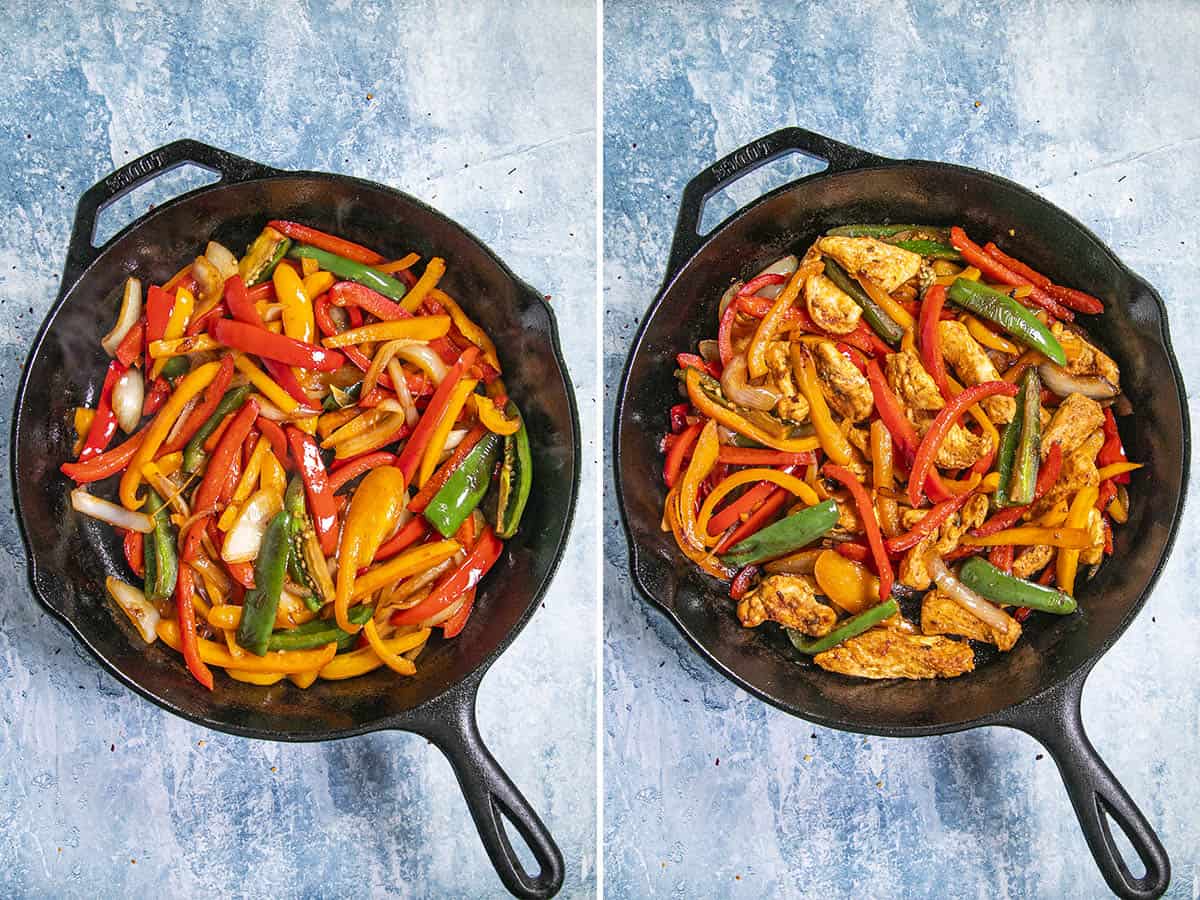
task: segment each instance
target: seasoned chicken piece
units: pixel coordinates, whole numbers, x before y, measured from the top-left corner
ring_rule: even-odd
[[[964,530],[968,530],[978,527],[986,520],[989,507],[987,496],[977,494],[965,503],[959,514]]]
[[[1059,322],[1054,322],[1050,329],[1063,348],[1067,361],[1066,370],[1071,374],[1087,376],[1099,376],[1105,378],[1116,387],[1120,388],[1120,371],[1114,360],[1081,336]]]
[[[832,236],[821,238],[818,242],[818,247],[822,253],[834,259],[853,277],[864,277],[890,293],[918,274],[922,260],[919,254],[867,237],[860,238]]]
[[[1091,544],[1088,549],[1081,551],[1079,559],[1080,564],[1087,565],[1094,565],[1102,562],[1105,540],[1105,531],[1101,512],[1094,507],[1089,512],[1087,527],[1091,540]]]
[[[776,416],[798,422],[807,421],[810,412],[808,401],[799,391],[794,382],[790,354],[790,344],[786,341],[769,341],[766,348],[765,359],[768,367],[767,386],[776,391],[781,397],[773,411]]]
[[[833,334],[847,334],[853,331],[861,318],[862,310],[853,299],[822,274],[817,274],[809,277],[805,285],[805,295],[806,305],[810,316],[819,327]]]
[[[972,465],[991,448],[991,437],[983,434],[975,435],[956,423],[951,428],[940,447],[935,462],[936,467],[947,469],[961,469]],[[928,413],[920,413],[910,416],[919,434],[923,437],[936,417]]]
[[[972,671],[974,667],[974,654],[969,644],[940,636],[911,635],[885,628],[874,628],[814,657],[814,662],[826,670],[852,676],[877,679],[896,678],[921,679],[954,677]]]
[[[786,575],[773,575],[766,578],[755,588],[746,594],[737,607],[737,614],[743,625],[748,628],[756,627],[766,621],[774,621],[785,627],[816,637],[823,636],[831,631],[837,619],[837,613],[830,607],[818,602],[812,585],[806,577]]]
[[[857,536],[863,533],[864,529],[854,501],[847,493],[841,492],[832,496],[838,508],[838,519],[832,531],[836,534],[842,535]]]
[[[900,562],[896,576],[900,583],[917,590],[926,590],[932,585],[932,577],[926,565],[927,558],[936,541],[936,536],[930,534],[905,553]]]
[[[870,459],[870,433],[868,428],[862,427],[849,427],[846,432],[848,439],[852,446],[860,452],[865,458]]]
[[[921,614],[921,631],[927,635],[956,635],[983,642],[995,644],[1002,651],[1009,651],[1021,635],[1021,625],[1014,619],[1006,615],[1008,626],[1006,632],[1000,633],[938,590],[932,590],[923,598]]]
[[[886,355],[884,359],[884,372],[889,385],[907,410],[937,411],[943,408],[945,403],[933,379],[925,369],[916,354],[912,352],[899,352]]]
[[[990,358],[960,321],[939,321],[938,328],[944,357],[964,384],[968,386],[1000,380],[1000,375]],[[982,401],[983,410],[994,423],[1005,423],[1010,422],[1015,413],[1015,401],[1012,397],[994,396]]]
[[[1095,464],[1095,457],[1104,441],[1103,431],[1098,430],[1092,434],[1076,449],[1065,456],[1059,478],[1027,515],[1031,518],[1039,517],[1049,511],[1061,501],[1070,498],[1081,488],[1099,485],[1098,469]]]
[[[907,586],[920,590],[928,588],[932,581],[925,562],[930,551],[934,550],[944,556],[956,550],[962,538],[970,529],[978,527],[985,520],[988,509],[988,498],[984,495],[974,495],[960,510],[953,513],[939,526],[936,533],[927,537],[912,548],[902,557],[898,575],[900,581]],[[902,515],[902,524],[906,530],[912,529],[929,511],[907,509]]]
[[[1031,579],[1043,570],[1054,556],[1055,548],[1049,545],[1033,545],[1014,558],[1012,574],[1018,578]]]
[[[1103,410],[1097,402],[1077,393],[1072,393],[1065,398],[1052,416],[1048,427],[1042,432],[1041,455],[1043,459],[1047,456],[1053,443],[1061,443],[1064,454],[1069,454],[1080,446],[1088,436],[1103,426],[1104,418]]]
[[[855,422],[868,418],[874,408],[874,399],[869,383],[864,375],[830,341],[823,341],[816,346],[812,354],[817,375],[829,404],[838,414]]]
[[[789,398],[785,397],[780,399],[774,408],[773,412],[777,417],[799,423],[806,421],[809,417],[810,407],[806,398],[802,394]]]

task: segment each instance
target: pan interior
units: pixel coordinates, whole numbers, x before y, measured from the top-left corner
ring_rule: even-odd
[[[166,205],[121,234],[74,285],[55,314],[31,360],[19,409],[14,470],[36,587],[47,604],[128,683],[177,712],[204,724],[245,734],[292,739],[321,738],[387,724],[401,724],[406,713],[457,684],[503,649],[531,611],[560,557],[576,487],[578,450],[570,385],[557,356],[552,318],[539,298],[461,227],[412,199],[381,186],[333,175],[297,174],[212,188]],[[529,429],[536,480],[521,526],[480,591],[475,614],[455,641],[432,638],[416,678],[398,678],[386,670],[343,682],[318,682],[303,692],[285,681],[267,688],[238,683],[218,673],[218,689],[210,694],[190,678],[179,656],[159,643],[147,648],[105,594],[104,576],[129,577],[114,530],[72,512],[69,501],[70,484],[56,468],[71,456],[71,409],[96,393],[108,361],[98,341],[115,319],[120,285],[129,273],[148,283],[162,283],[213,239],[240,254],[270,217],[293,219],[371,246],[392,259],[410,251],[447,259],[444,286],[497,343],[509,391],[520,405]],[[94,487],[103,497],[115,494],[115,478]]]
[[[728,221],[679,272],[652,308],[630,363],[618,414],[617,454],[620,498],[633,550],[635,574],[646,593],[661,603],[695,644],[723,671],[765,699],[804,718],[852,730],[896,734],[962,727],[1035,695],[1095,658],[1115,639],[1141,605],[1167,551],[1180,510],[1188,441],[1177,370],[1166,344],[1166,324],[1161,302],[1150,287],[1124,268],[1102,244],[1066,214],[1018,186],[989,175],[942,164],[915,162],[813,177],[773,193]],[[1132,484],[1132,519],[1115,530],[1115,555],[1079,590],[1080,614],[1061,618],[1036,613],[1012,653],[982,657],[975,673],[947,681],[875,683],[831,674],[798,659],[781,631],[769,625],[752,631],[739,626],[725,585],[699,572],[659,528],[664,495],[658,446],[669,406],[678,401],[673,356],[715,335],[717,303],[723,290],[735,278],[747,278],[785,253],[802,253],[825,228],[856,222],[914,222],[941,225],[960,224],[981,243],[989,239],[1053,279],[1093,293],[1107,304],[1102,317],[1080,317],[1091,335],[1116,358],[1136,414],[1120,421],[1129,457],[1147,464]]]

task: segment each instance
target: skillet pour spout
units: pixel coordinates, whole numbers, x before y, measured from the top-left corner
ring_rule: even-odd
[[[159,148],[113,172],[83,194],[79,204],[59,294],[32,347],[17,394],[12,439],[12,478],[34,597],[120,682],[162,708],[197,724],[242,736],[279,741],[317,741],[348,737],[388,728],[424,734],[449,756],[487,851],[505,887],[516,896],[541,899],[555,895],[563,883],[563,858],[543,822],[484,746],[475,722],[476,693],[482,677],[537,610],[564,552],[578,491],[581,461],[578,413],[552,313],[540,293],[521,281],[475,237],[445,216],[405,194],[374,182],[329,173],[280,171],[188,139]],[[396,256],[410,251],[454,261],[444,280],[475,321],[497,342],[509,393],[520,400],[539,486],[530,496],[521,526],[480,588],[476,613],[453,642],[432,638],[417,678],[397,679],[384,670],[346,681],[318,681],[304,692],[285,682],[265,689],[219,676],[215,692],[205,691],[162,643],[147,647],[104,597],[104,576],[126,570],[117,535],[72,511],[67,495],[71,486],[56,467],[70,455],[69,412],[96,393],[107,362],[99,340],[117,314],[113,289],[131,272],[160,284],[209,240],[244,248],[272,218],[296,219]],[[220,180],[161,204],[97,248],[93,241],[98,213],[128,192],[185,163],[215,172]],[[505,819],[528,845],[539,871],[528,873],[509,839]]]
[[[717,671],[758,698],[806,721],[853,732],[889,736],[938,735],[980,726],[1004,725],[1028,732],[1045,746],[1058,765],[1088,844],[1109,887],[1122,898],[1160,897],[1171,881],[1168,857],[1152,828],[1088,741],[1078,711],[1083,685],[1093,665],[1122,634],[1146,601],[1169,553],[1180,523],[1190,457],[1189,423],[1182,378],[1170,344],[1166,309],[1160,296],[1073,217],[1014,182],[977,170],[938,162],[886,159],[800,128],[784,128],[741,147],[696,176],[685,188],[663,285],[642,321],[625,367],[616,407],[614,466],[618,503],[628,540],[633,581],[647,601],[669,618]],[[829,227],[860,222],[909,222],[962,226],[970,233],[992,240],[1056,281],[1076,285],[1105,301],[1105,313],[1089,318],[1088,327],[1121,366],[1126,394],[1139,414],[1122,420],[1122,439],[1131,457],[1148,462],[1130,487],[1135,514],[1116,536],[1114,559],[1078,590],[1080,612],[1029,627],[1020,645],[961,679],[890,683],[883,689],[800,663],[780,633],[748,633],[733,616],[722,584],[698,571],[659,528],[663,497],[657,441],[663,411],[676,401],[674,354],[710,336],[722,285],[749,277],[783,255],[801,250]],[[827,164],[825,170],[777,188],[737,211],[706,236],[698,232],[704,205],[711,196],[766,162],[797,152]],[[1111,822],[1122,828],[1146,870],[1135,877],[1112,836]],[[1153,501],[1143,491],[1153,483]]]

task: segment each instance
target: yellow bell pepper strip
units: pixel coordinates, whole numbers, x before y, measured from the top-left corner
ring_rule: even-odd
[[[796,269],[766,315],[760,321],[747,350],[747,367],[751,378],[758,378],[764,376],[768,370],[765,356],[767,344],[776,332],[798,296],[803,284],[805,269]]]
[[[237,351],[234,355],[234,363],[237,370],[247,377],[251,384],[278,408],[286,414],[291,414],[299,407],[299,403],[276,382],[260,369],[244,354]]]
[[[404,412],[389,413],[371,429],[338,444],[335,450],[335,458],[339,460],[347,459],[371,452],[399,440],[410,432]]]
[[[122,505],[131,510],[139,509],[144,501],[137,493],[142,479],[142,467],[153,459],[188,402],[211,383],[220,369],[220,363],[214,361],[196,368],[185,376],[146,430],[145,438],[141,442],[122,476],[119,489],[119,495]]]
[[[1118,495],[1113,498],[1109,505],[1107,510],[1113,521],[1119,524],[1125,524],[1128,520],[1128,511]]]
[[[369,431],[388,415],[387,410],[376,407],[362,412],[328,435],[321,443],[322,449],[331,449],[351,438]],[[359,407],[350,407],[352,411],[357,411]]]
[[[164,339],[151,342],[149,346],[149,354],[152,359],[159,361],[190,354],[211,351],[221,349],[223,345],[210,335],[205,333],[192,336],[170,339]]]
[[[1110,479],[1125,473],[1135,471],[1144,465],[1140,463],[1126,462],[1119,462],[1104,466],[1098,470],[1098,477],[1100,482]]]
[[[892,538],[901,533],[898,505],[896,501],[889,496],[885,496],[885,491],[890,492],[894,486],[894,445],[892,437],[881,419],[874,419],[869,430],[872,471],[872,482],[875,489],[875,503],[877,516],[885,538]]]
[[[226,508],[218,520],[218,528],[225,533],[233,527],[240,513],[240,506],[251,494],[259,481],[265,458],[271,454],[269,438],[261,435],[242,473]],[[272,496],[282,497],[283,490],[271,491]]]
[[[175,302],[171,309],[165,330],[162,336],[162,340],[175,340],[183,337],[194,308],[195,298],[189,290],[181,287],[177,290]],[[160,375],[165,364],[166,359],[156,359],[150,373],[151,379],[156,378]]]
[[[1051,528],[1061,526],[1065,524],[1069,513],[1069,506],[1066,500],[1061,500],[1052,508],[1031,523],[1040,527]]]
[[[325,680],[342,680],[352,678],[369,672],[382,666],[383,662],[371,645],[357,650],[336,656],[319,670],[319,677]],[[382,642],[388,653],[397,654],[413,650],[421,646],[428,640],[431,630],[426,628]]]
[[[914,328],[915,321],[912,315],[896,301],[879,285],[864,277],[860,277],[858,280],[865,293],[885,312],[904,329],[911,332]]]
[[[416,675],[416,667],[411,661],[390,650],[384,643],[376,627],[373,619],[368,619],[364,626],[364,631],[370,647],[381,661],[391,669],[401,675]]]
[[[314,274],[321,269],[317,260],[307,257],[300,258],[301,270],[301,275],[304,279]]]
[[[435,288],[431,292],[430,296],[448,312],[454,325],[465,338],[480,349],[486,362],[500,373],[501,369],[494,343],[486,333],[467,316],[456,301],[443,291]]]
[[[286,490],[286,474],[284,469],[275,454],[268,441],[268,448],[261,463],[260,474],[260,485],[262,489],[283,494]]]
[[[834,422],[825,399],[815,371],[815,367],[807,352],[798,345],[792,345],[791,352],[793,369],[798,381],[798,386],[810,405],[810,417],[817,434],[820,445],[830,459],[837,464],[844,466],[849,464],[852,458],[852,449],[848,440]]]
[[[330,272],[318,271],[304,277],[302,283],[306,295],[312,303],[332,287],[336,280]]]
[[[664,508],[664,516],[665,530],[671,531],[680,550],[703,570],[716,578],[727,580],[733,578],[736,573],[721,563],[719,559],[707,551],[698,549],[688,542],[683,536],[678,516],[678,488],[673,488],[668,493]]]
[[[1087,526],[1089,515],[1098,498],[1098,487],[1088,486],[1078,492],[1071,503],[1065,524],[1066,528],[1080,530],[1087,538],[1083,546],[1078,548],[1073,547],[1061,549],[1057,556],[1056,567],[1056,580],[1059,590],[1074,597],[1074,587],[1078,566],[1080,551],[1090,546],[1090,535]]]
[[[269,686],[277,683],[287,677],[282,673],[265,673],[229,668],[225,671],[229,677],[237,681],[262,686]]]
[[[969,315],[963,315],[962,320],[969,332],[980,344],[991,349],[1016,356],[1020,355],[1022,351],[1020,347],[1002,337],[982,323],[979,319]]]
[[[371,561],[384,538],[393,532],[408,500],[404,474],[395,466],[385,466],[369,471],[353,494],[342,530],[338,553],[338,566],[334,602],[334,613],[338,626],[348,633],[357,633],[361,627],[348,618],[349,602],[353,594],[358,567]]]
[[[407,270],[417,263],[420,259],[419,253],[411,252],[402,258],[375,266],[377,270],[385,274],[393,274],[398,271]]]
[[[446,406],[441,415],[426,447],[419,466],[416,483],[419,489],[426,483],[436,467],[451,431],[468,399],[478,383],[475,379],[466,378],[455,384]]]
[[[199,659],[205,663],[227,669],[232,668],[245,672],[290,674],[303,672],[324,667],[334,658],[337,648],[336,642],[319,649],[296,651],[269,651],[261,657],[250,654],[235,657],[224,645],[198,637],[196,643]],[[180,651],[182,646],[179,624],[175,619],[162,619],[156,629],[157,636],[175,650]]]
[[[287,336],[311,344],[316,332],[315,320],[312,302],[305,290],[301,277],[289,266],[277,266],[272,276],[277,299],[283,306],[282,314],[283,330]]]
[[[449,559],[462,548],[457,540],[443,540],[424,544],[402,553],[366,571],[357,577],[351,599],[356,600],[369,596],[377,590],[403,578],[425,571]]]
[[[319,417],[317,431],[318,436],[324,439],[362,413],[356,405],[346,407],[328,412]]]
[[[769,482],[782,487],[800,498],[806,506],[814,506],[821,502],[815,491],[804,481],[792,475],[775,469],[763,468],[749,468],[737,472],[722,480],[709,494],[702,505],[697,521],[697,532],[705,545],[710,546],[717,544],[721,540],[722,534],[713,535],[709,534],[709,522],[718,503],[732,491],[744,485],[754,483]]]
[[[999,483],[999,473],[994,471],[984,476],[977,487],[979,493],[991,494],[996,491]]]
[[[294,673],[287,675],[288,680],[301,689],[306,689],[312,685],[317,679],[320,670],[315,669],[302,673]]]
[[[504,413],[491,399],[478,395],[472,395],[475,411],[479,421],[493,433],[503,436],[515,434],[521,427],[522,423],[520,417],[507,418]]]
[[[1028,525],[1003,530],[984,536],[967,535],[962,540],[962,545],[986,547],[1009,545],[1026,546],[1042,544],[1069,550],[1086,550],[1091,544],[1089,533],[1086,528],[1076,527],[1041,527]],[[1093,494],[1092,504],[1096,500]]]
[[[400,302],[401,307],[410,313],[414,313],[419,308],[431,291],[437,284],[446,271],[445,261],[439,257],[434,257],[429,260],[423,273],[407,294]]]
[[[78,457],[90,429],[91,424],[96,413],[95,409],[84,407],[77,407],[74,416],[74,426],[77,438],[73,450],[73,455]]]
[[[788,452],[804,452],[813,450],[822,445],[817,437],[789,438],[780,438],[773,436],[736,413],[710,398],[701,386],[701,374],[699,370],[690,366],[685,375],[685,382],[689,398],[699,412],[726,427],[756,442],[777,450]]]
[[[719,443],[716,420],[709,419],[702,429],[694,449],[692,457],[678,485],[677,503],[680,525],[685,539],[695,550],[704,551],[706,546],[704,536],[698,529],[696,506],[700,486],[716,465],[719,453]]]
[[[378,322],[351,329],[324,339],[323,344],[330,349],[356,345],[366,342],[384,341],[402,338],[429,341],[447,335],[452,321],[448,315],[432,315],[412,318]]]

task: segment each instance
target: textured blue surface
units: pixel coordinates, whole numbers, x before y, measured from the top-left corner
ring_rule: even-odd
[[[28,344],[55,295],[77,196],[116,166],[170,140],[191,136],[274,166],[344,172],[396,186],[432,204],[480,236],[523,278],[553,297],[583,416],[586,470],[581,497],[595,497],[598,455],[595,313],[595,22],[593,8],[548,0],[508,11],[480,3],[412,3],[389,11],[373,3],[197,4],[108,0],[48,14],[43,3],[6,3],[0,13],[1,168],[0,384],[11,397]],[[326,745],[284,745],[231,738],[178,721],[121,688],[38,609],[30,595],[6,478],[0,503],[0,896],[253,895],[262,896],[495,896],[501,892],[447,764],[434,747],[411,735],[382,734]],[[483,682],[478,708],[483,737],[554,833],[567,859],[566,896],[591,895],[595,881],[595,534],[598,510],[582,503],[567,558],[541,610]],[[10,408],[0,404],[0,435],[9,435]],[[161,191],[137,196],[140,207],[163,198]]]
[[[659,4],[658,11],[610,0],[605,11],[605,380],[609,411],[636,322],[659,288],[682,187],[705,164],[784,124],[804,126],[884,155],[938,159],[984,168],[1023,183],[1080,218],[1162,292],[1170,309],[1176,351],[1189,378],[1200,372],[1195,213],[1200,187],[1200,140],[1191,110],[1199,68],[1200,14],[1191,4],[946,3],[877,1],[849,4],[735,3],[719,19],[695,5]],[[768,708],[712,673],[668,623],[630,594],[624,544],[609,488],[605,520],[605,883],[611,896],[858,897],[1094,897],[1106,894],[1052,763],[1029,737],[1001,728],[913,741],[867,738],[818,728]],[[1151,821],[1173,858],[1172,898],[1197,897],[1200,787],[1194,773],[1200,727],[1196,686],[1197,502],[1193,495],[1176,550],[1152,599],[1128,632],[1095,669],[1084,695],[1083,716],[1093,742]],[[753,177],[730,193],[717,219],[757,196],[764,181]],[[792,163],[792,176],[816,167]]]

